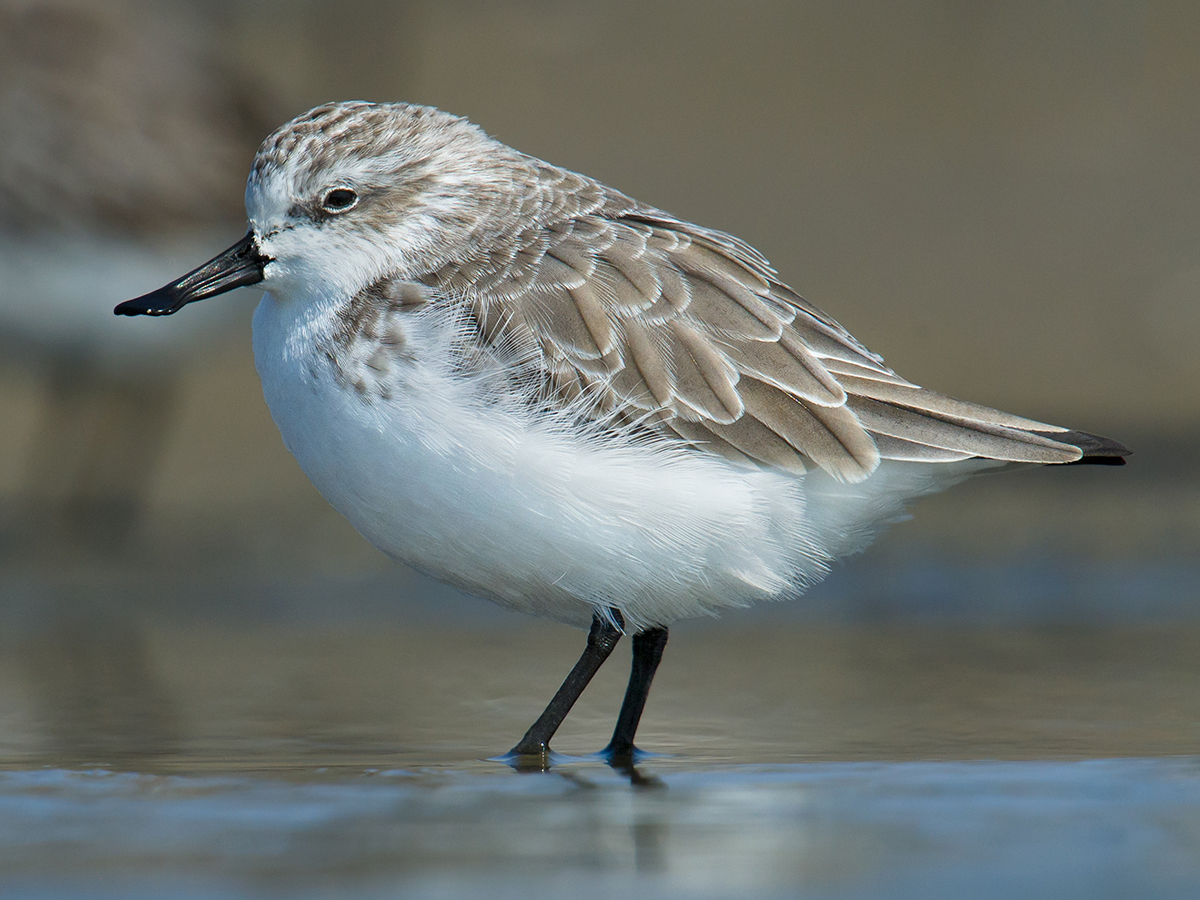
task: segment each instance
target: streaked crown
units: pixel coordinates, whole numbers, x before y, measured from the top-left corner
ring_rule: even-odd
[[[256,155],[246,189],[247,212],[264,252],[281,262],[313,250],[313,243],[289,232],[320,233],[325,250],[390,255],[392,266],[430,269],[448,258],[488,220],[498,204],[507,203],[526,158],[491,138],[468,120],[427,107],[403,103],[340,102],[320,106],[287,123],[266,140]]]

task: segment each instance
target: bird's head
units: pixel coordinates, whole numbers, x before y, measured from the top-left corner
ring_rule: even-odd
[[[513,180],[521,177],[519,156],[464,119],[421,105],[348,102],[320,106],[284,125],[264,142],[255,158],[247,184],[245,201],[251,229],[238,243],[199,268],[155,292],[117,306],[118,315],[168,315],[192,302],[260,281],[278,300],[316,293],[347,297],[382,277],[415,278],[461,256],[472,242],[487,239],[488,223],[500,220],[496,214],[512,194]]]

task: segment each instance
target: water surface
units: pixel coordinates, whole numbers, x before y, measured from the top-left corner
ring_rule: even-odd
[[[1200,625],[1128,622],[1104,627],[805,621],[749,616],[676,628],[645,716],[639,743],[658,753],[623,773],[585,755],[604,745],[623,691],[628,650],[617,650],[554,742],[568,758],[545,773],[520,774],[491,759],[519,737],[579,653],[581,633],[504,615],[467,620],[415,614],[388,621],[316,623],[295,617],[238,624],[184,619],[27,622],[8,631],[0,655],[0,889],[11,896],[603,897],[1186,897],[1200,890]]]

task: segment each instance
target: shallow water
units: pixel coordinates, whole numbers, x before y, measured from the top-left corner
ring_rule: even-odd
[[[458,896],[879,897],[969,896],[1142,897],[1193,896],[1200,873],[1200,763],[1178,759],[1063,762],[824,763],[761,766],[696,764],[670,760],[645,764],[649,782],[637,788],[602,765],[572,765],[548,774],[521,776],[479,763],[386,771],[299,769],[220,775],[163,775],[55,770],[0,773],[0,860],[11,888],[42,896],[213,896]]]
[[[675,628],[638,740],[652,755],[631,774],[582,756],[567,757],[547,773],[519,774],[496,761],[538,713],[580,650],[582,634],[481,608],[474,620],[406,611],[389,618],[320,623],[298,614],[238,623],[180,617],[29,620],[7,629],[0,651],[0,889],[12,896],[287,896],[990,897],[1185,897],[1200,893],[1200,630],[1196,623],[1122,622],[1103,627],[802,621],[771,611]],[[619,648],[565,724],[554,744],[561,754],[586,754],[604,745],[623,691],[628,650]]]

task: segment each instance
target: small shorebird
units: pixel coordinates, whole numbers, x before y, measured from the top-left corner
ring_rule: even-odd
[[[824,576],[834,558],[859,550],[911,500],[986,469],[1011,464],[1121,463],[1128,450],[1116,442],[946,397],[903,380],[826,314],[793,292],[758,252],[733,236],[685,222],[596,182],[512,150],[464,119],[416,105],[351,102],[323,105],[291,121],[266,140],[254,160],[245,195],[251,230],[233,247],[177,281],[116,308],[118,314],[168,315],[193,302],[260,281],[267,290],[254,316],[254,353],[268,405],[289,450],[322,494],[374,545],[397,560],[506,607],[590,629],[585,651],[547,708],[512,751],[515,759],[549,764],[549,740],[623,633],[633,632],[633,670],[607,755],[613,763],[633,760],[635,731],[673,620],[795,595]]]

